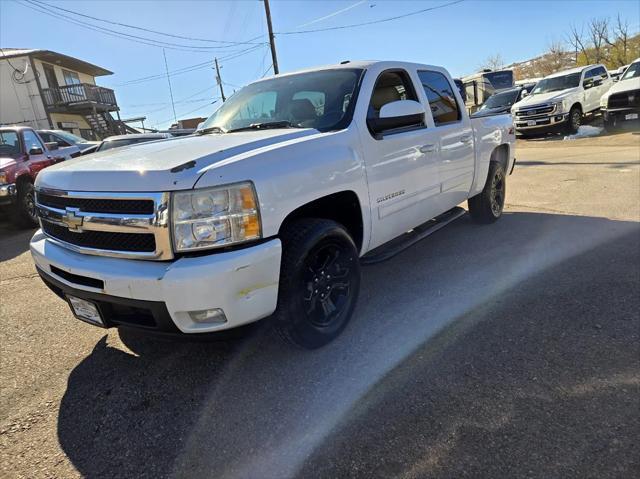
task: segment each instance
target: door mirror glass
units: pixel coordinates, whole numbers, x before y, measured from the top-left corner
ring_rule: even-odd
[[[29,155],[39,155],[43,154],[43,152],[42,148],[38,147],[32,147],[29,151]]]
[[[59,146],[59,143],[54,141],[55,142],[47,142],[45,143],[45,147],[49,150],[54,151],[52,150],[57,150]]]
[[[372,132],[379,134],[391,130],[414,126],[420,126],[424,124],[425,108],[421,103],[413,100],[398,100],[383,105],[380,110],[379,118],[369,118],[368,125]]]

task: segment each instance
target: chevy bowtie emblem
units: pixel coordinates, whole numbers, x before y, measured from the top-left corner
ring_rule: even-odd
[[[70,231],[82,232],[83,218],[84,217],[76,215],[78,209],[66,208],[66,213],[60,220],[67,226]]]

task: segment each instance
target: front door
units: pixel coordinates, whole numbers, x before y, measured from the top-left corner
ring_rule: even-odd
[[[34,176],[43,169],[55,163],[55,161],[35,132],[31,130],[24,130],[23,135],[25,150],[28,156],[29,168],[32,172]],[[39,153],[30,153],[39,149]]]
[[[437,197],[440,192],[438,168],[437,135],[433,128],[422,121],[416,125],[375,135],[363,126],[361,135],[371,202],[372,228],[370,248],[376,247],[384,243],[439,214],[437,203]],[[367,119],[379,117],[380,110],[385,104],[400,100],[412,100],[419,101],[411,74],[404,70],[393,69],[379,73],[372,91],[361,93],[370,96]]]
[[[433,70],[421,70],[417,72],[434,122],[438,146],[438,176],[441,184],[439,201],[442,211],[450,209],[467,199],[473,181],[475,165],[473,131],[468,116],[462,114],[463,105],[457,100],[454,93],[455,87],[443,71]]]

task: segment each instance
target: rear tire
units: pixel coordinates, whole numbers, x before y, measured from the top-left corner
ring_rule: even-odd
[[[506,194],[506,172],[504,167],[501,163],[495,162],[490,162],[489,171],[486,183],[481,193],[473,197],[468,199],[468,206],[470,215],[475,222],[482,224],[489,224],[495,222],[501,217],[504,206]]]
[[[17,201],[14,207],[15,208],[12,216],[12,220],[17,226],[25,228],[33,228],[38,226],[37,211],[35,201],[35,192],[33,184],[28,181],[24,181],[18,185],[17,197]]]
[[[350,319],[356,304],[360,283],[360,266],[357,248],[353,240],[344,227],[333,221],[321,219],[301,219],[286,225],[280,235],[283,246],[278,304],[274,317],[276,330],[285,341],[305,349],[315,349],[329,343],[343,331]]]

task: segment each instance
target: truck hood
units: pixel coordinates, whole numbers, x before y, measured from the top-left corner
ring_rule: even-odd
[[[0,157],[0,171],[1,171],[8,167],[12,166],[16,164],[16,162],[14,159],[7,157]]]
[[[562,100],[567,97],[580,92],[580,88],[576,87],[567,89],[540,94],[530,95],[513,105],[513,108],[517,110],[525,107],[544,103]]]
[[[316,129],[273,129],[261,131],[250,131],[222,134],[213,133],[144,143],[83,156],[54,165],[41,172],[37,177],[36,186],[40,188],[48,188],[67,191],[108,191],[147,192],[168,191],[192,188],[206,169],[214,164],[240,155],[245,158],[244,153],[277,147],[285,143],[305,141],[305,138],[318,133]]]
[[[603,96],[607,98],[612,94],[617,93],[628,91],[639,90],[640,88],[640,77],[638,77],[625,80],[619,81],[613,84],[613,85]]]

